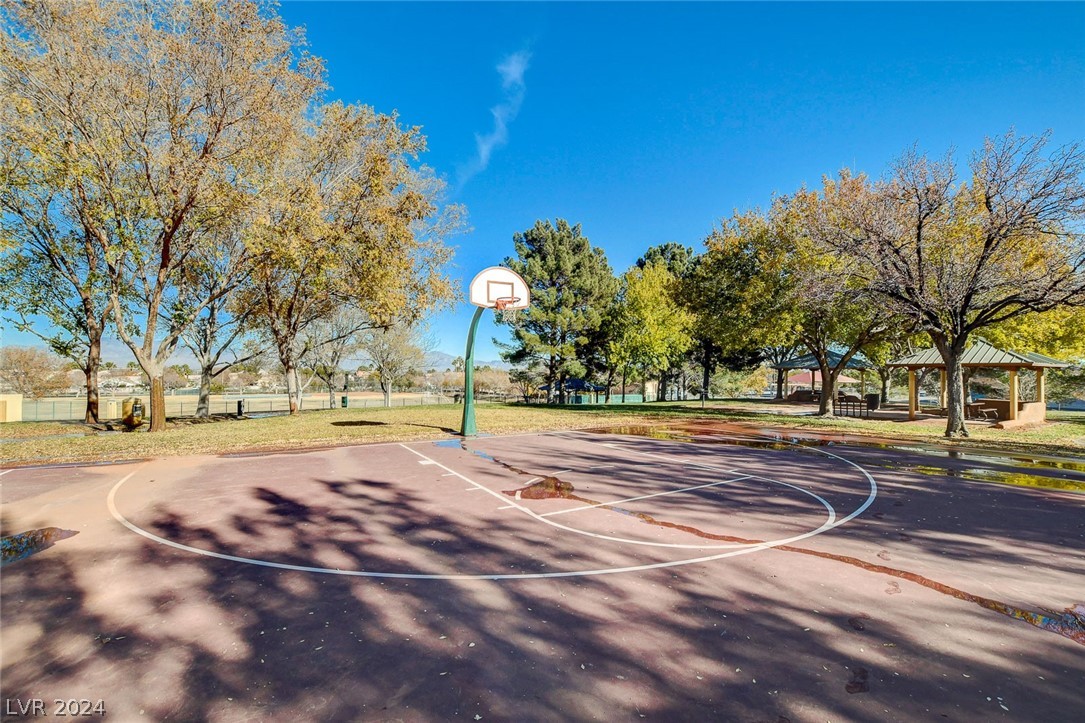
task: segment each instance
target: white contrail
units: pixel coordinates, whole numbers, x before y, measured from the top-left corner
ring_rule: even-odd
[[[494,122],[493,129],[485,135],[475,134],[477,157],[459,169],[458,185],[462,186],[473,177],[487,168],[494,151],[508,143],[508,126],[515,119],[522,105],[526,89],[524,75],[529,65],[531,54],[525,49],[504,57],[496,68],[502,79],[502,86],[505,96],[502,102],[490,109]]]

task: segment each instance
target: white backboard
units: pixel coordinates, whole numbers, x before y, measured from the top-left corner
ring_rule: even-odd
[[[507,305],[508,309],[522,309],[530,305],[530,293],[526,282],[517,274],[510,269],[498,265],[481,270],[471,282],[469,289],[469,300],[473,305],[489,308],[494,308],[498,299],[507,299],[512,298],[517,300]]]

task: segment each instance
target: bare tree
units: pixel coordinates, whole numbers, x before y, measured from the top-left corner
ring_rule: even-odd
[[[53,394],[67,387],[68,383],[62,362],[59,358],[45,349],[34,347],[7,346],[0,349],[0,380],[15,393],[31,398],[39,398]]]
[[[938,162],[912,151],[901,156],[888,176],[875,184],[843,172],[837,180],[825,180],[823,212],[807,226],[817,241],[853,259],[852,272],[867,290],[910,315],[931,338],[946,366],[948,377],[947,437],[967,435],[964,417],[964,387],[960,359],[975,331],[1027,313],[1085,303],[1085,237],[1079,224],[1085,216],[1085,151],[1075,143],[1046,153],[1049,137],[1016,136],[1012,131],[1000,139],[988,139],[969,164],[969,178],[959,182],[951,155]]]
[[[196,417],[208,417],[210,413],[210,395],[214,379],[236,366],[258,357],[268,349],[253,336],[251,320],[253,309],[244,305],[238,291],[247,279],[250,268],[245,261],[248,252],[241,228],[236,222],[233,228],[224,228],[220,236],[221,241],[195,255],[183,271],[188,280],[184,287],[192,290],[195,304],[200,305],[199,299],[208,299],[201,314],[192,321],[181,335],[181,341],[194,355],[200,367],[199,394]],[[222,361],[229,352],[229,361]]]
[[[319,320],[307,328],[303,338],[303,350],[299,357],[302,364],[312,370],[313,375],[327,385],[330,409],[335,407],[335,381],[344,374],[343,362],[358,350],[361,344],[360,333],[364,330],[373,328],[373,324],[365,314],[349,307],[340,307],[328,318]]]
[[[372,330],[366,333],[361,344],[361,352],[373,366],[384,394],[385,406],[391,406],[391,397],[394,387],[414,370],[421,368],[424,363],[427,343],[426,338],[417,327],[398,325],[382,330]]]

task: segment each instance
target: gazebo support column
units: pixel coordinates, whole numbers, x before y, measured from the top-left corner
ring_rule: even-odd
[[[939,369],[940,383],[940,399],[939,404],[941,409],[945,410],[948,406],[947,401],[947,374],[945,369]]]
[[[1046,390],[1045,371],[1043,367],[1036,367],[1036,391],[1037,401],[1045,404],[1045,410],[1046,408]]]
[[[910,421],[916,419],[918,403],[917,393],[916,374],[915,369],[908,369],[908,376],[909,411],[908,415]]]
[[[1018,369],[1009,369],[1009,412],[1008,416],[1009,420],[1016,420],[1018,416],[1019,392]]]

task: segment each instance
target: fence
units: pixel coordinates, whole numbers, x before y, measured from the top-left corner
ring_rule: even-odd
[[[86,410],[86,397],[75,397],[68,399],[38,400],[24,400],[22,404],[23,421],[63,421],[84,419]],[[208,411],[212,414],[236,414],[238,401],[243,400],[246,415],[282,413],[289,412],[289,402],[286,395],[240,396],[210,399]],[[452,403],[454,399],[438,394],[394,394],[390,402],[393,407],[420,406]],[[187,396],[166,396],[166,417],[195,416],[199,400]],[[330,404],[326,395],[310,395],[303,398],[302,411],[336,408],[341,406],[341,395],[336,395],[334,404]],[[100,419],[119,419],[121,415],[122,397],[102,397],[99,406]],[[383,397],[357,397],[348,395],[348,408],[377,408],[385,406]],[[142,401],[145,410],[149,410],[149,397],[136,395]]]

